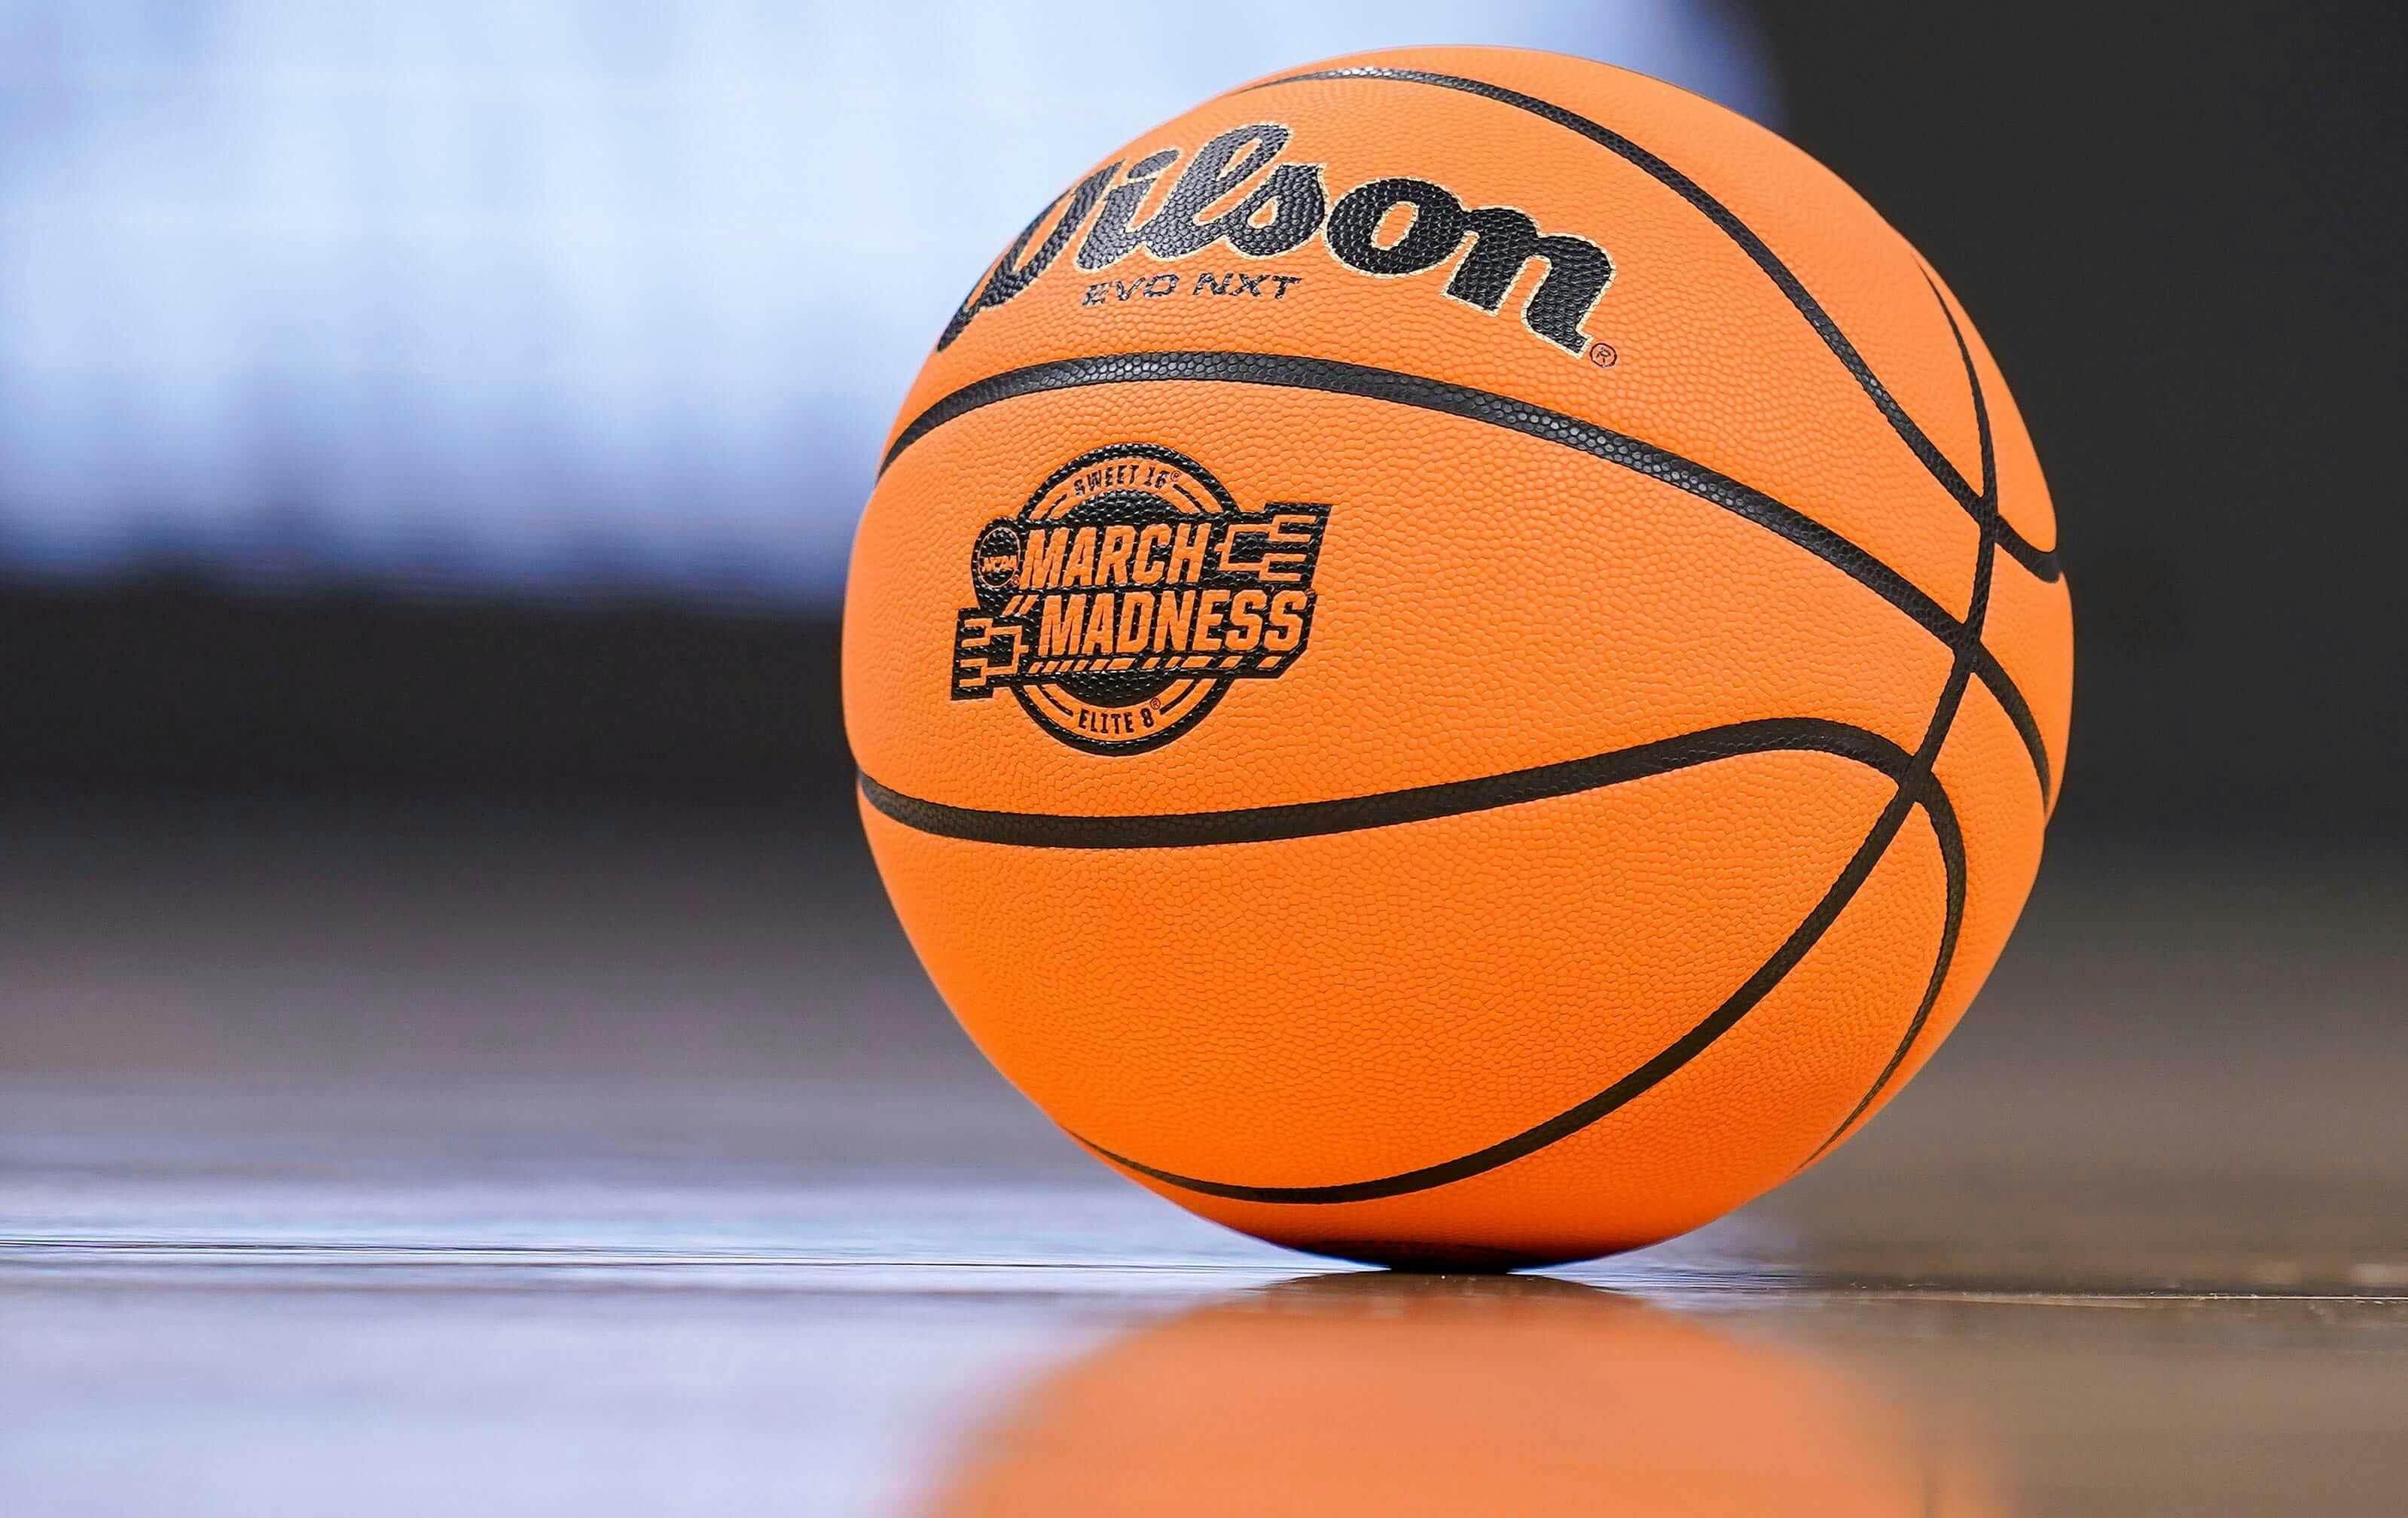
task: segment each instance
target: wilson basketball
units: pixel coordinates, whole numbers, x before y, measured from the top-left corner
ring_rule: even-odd
[[[1956,298],[1899,235],[1833,175],[1763,128],[1664,83],[1587,62],[1525,51],[1440,48],[1342,58],[1235,89],[1105,156],[1038,213],[953,314],[900,413],[855,545],[844,633],[845,700],[868,836],[905,930],[962,1025],[1008,1077],[1102,1161],[1195,1211],[1283,1245],[1365,1261],[1497,1267],[1578,1258],[1654,1242],[1723,1214],[1829,1153],[1893,1097],[1948,1034],[2000,952],[2030,884],[2066,754],[2071,622],[2042,470],[1998,368]]]

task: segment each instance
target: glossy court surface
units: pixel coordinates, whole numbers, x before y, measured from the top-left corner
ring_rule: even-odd
[[[1220,1231],[1105,1175],[988,1072],[925,990],[848,837],[797,837],[763,818],[589,820],[447,815],[125,815],[21,818],[4,879],[9,998],[0,1103],[0,1511],[10,1514],[1504,1512],[2091,1514],[2397,1513],[2408,1499],[2408,967],[2402,877],[2369,865],[2098,858],[2053,862],[2024,929],[1956,1039],[1891,1111],[1829,1164],[1725,1222],[1657,1250],[1533,1278],[1411,1278],[1330,1268]]]

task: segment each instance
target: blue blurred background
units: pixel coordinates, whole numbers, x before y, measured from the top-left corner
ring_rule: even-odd
[[[510,595],[616,594],[831,608],[880,437],[937,328],[981,269],[1034,209],[1110,147],[1244,79],[1336,52],[1443,38],[1550,48],[1616,60],[1772,121],[1778,91],[1750,23],[1698,0],[1362,0],[1080,7],[1042,22],[1029,9],[970,3],[859,6],[592,0],[422,0],[404,6],[271,0],[11,0],[0,5],[0,571],[85,577],[168,569],[285,591],[332,583]]]

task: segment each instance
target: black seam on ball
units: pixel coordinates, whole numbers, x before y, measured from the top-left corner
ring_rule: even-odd
[[[954,808],[903,795],[863,775],[863,796],[881,813],[917,831],[981,842],[1040,848],[1157,849],[1254,843],[1410,823],[1585,792],[1727,758],[1784,752],[1822,752],[1851,760],[1899,780],[1899,791],[1825,897],[1766,963],[1726,1001],[1683,1038],[1594,1097],[1521,1134],[1443,1164],[1364,1181],[1305,1187],[1261,1187],[1187,1177],[1142,1164],[1081,1138],[1103,1158],[1174,1187],[1229,1199],[1294,1204],[1328,1204],[1398,1196],[1466,1179],[1540,1150],[1605,1116],[1686,1065],[1757,1003],[1820,938],[1870,874],[1913,805],[1925,808],[1953,873],[1962,874],[1961,834],[1943,789],[1898,743],[1869,730],[1825,719],[1772,719],[1717,727],[1615,752],[1503,775],[1333,801],[1188,814],[1095,816],[1000,812]]]
[[[1896,433],[1969,516],[1978,514],[1980,496],[1896,399],[1841,328],[1798,278],[1748,224],[1695,181],[1658,156],[1609,128],[1551,102],[1486,81],[1424,70],[1362,66],[1297,74],[1248,86],[1249,91],[1310,81],[1360,79],[1412,83],[1457,91],[1510,106],[1564,127],[1616,154],[1650,176],[1708,218],[1750,257],[1812,326]],[[2054,582],[2062,576],[2055,551],[2038,549],[2001,519],[1999,527],[2000,545],[2040,580]]]
[[[1942,938],[1931,975],[1914,1014],[1885,1066],[1856,1105],[1803,1163],[1811,1164],[1843,1138],[1888,1086],[1920,1038],[1951,969],[1962,921],[1967,890],[1967,865],[1961,838],[1953,853],[1942,844],[1943,860],[1947,866],[1945,915]],[[1980,442],[1982,496],[1989,515],[1979,520],[1986,524],[1996,523],[1997,481],[1993,440],[1983,386],[1957,321],[1933,280],[1932,291],[1951,329],[1964,365]],[[1978,638],[1978,626],[1969,618],[1969,636]],[[1939,812],[1931,814],[1936,833],[1942,823]],[[1986,573],[1986,566],[1977,569],[1977,580]],[[1956,826],[1952,813],[1947,825]],[[1985,586],[1976,588],[1985,598]]]
[[[1963,624],[1912,582],[1858,545],[1799,510],[1692,460],[1607,427],[1512,397],[1439,380],[1341,361],[1284,354],[1214,351],[1166,351],[1058,360],[1010,370],[967,385],[938,400],[899,433],[882,469],[930,431],[973,410],[1037,393],[1111,384],[1180,381],[1252,384],[1354,396],[1457,416],[1564,446],[1658,480],[1744,518],[1805,549],[1871,590],[1953,649]],[[2021,692],[1987,648],[1976,648],[1976,671],[2014,726],[2029,756],[2044,799],[2052,790],[2051,762],[2035,719]]]
[[[1723,725],[1610,752],[1477,778],[1338,799],[1200,812],[1103,815],[1013,812],[951,806],[898,793],[865,773],[859,779],[864,795],[879,812],[915,831],[963,840],[1023,848],[1125,850],[1210,847],[1281,841],[1414,823],[1575,795],[1733,757],[1778,752],[1825,752],[1896,774],[1907,762],[1906,751],[1868,730],[1819,718],[1778,718]]]

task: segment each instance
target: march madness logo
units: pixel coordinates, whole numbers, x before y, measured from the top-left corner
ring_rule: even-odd
[[[1290,668],[1307,647],[1315,598],[1312,583],[1330,507],[1320,503],[1273,502],[1244,508],[1200,465],[1165,447],[1130,443],[1096,449],[1067,463],[1039,485],[1017,515],[988,522],[970,546],[970,578],[978,604],[956,617],[952,698],[982,700],[1006,688],[1048,735],[1084,752],[1111,754],[1143,752],[1179,737],[1208,713],[1237,680],[1275,679]]]

